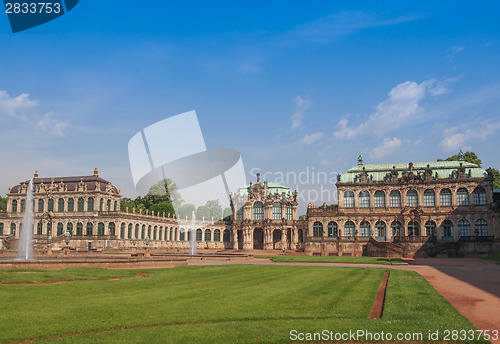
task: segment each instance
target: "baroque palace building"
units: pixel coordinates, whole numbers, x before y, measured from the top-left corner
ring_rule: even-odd
[[[40,178],[36,171],[33,178],[33,205],[34,215],[33,228],[35,247],[39,251],[46,249],[49,243],[57,250],[65,245],[68,233],[71,248],[82,251],[116,249],[128,249],[134,246],[143,247],[147,244],[151,247],[177,251],[189,249],[191,220],[178,218],[170,214],[160,214],[141,210],[120,208],[121,192],[108,181],[99,177],[97,168],[91,176]],[[303,223],[301,230],[297,226],[297,193],[291,193],[290,189],[273,183],[261,183],[259,177],[257,183],[241,188],[236,198],[237,203],[233,204],[233,221],[196,221],[196,240],[198,248],[218,250],[225,249],[298,249],[304,237],[306,227]],[[30,181],[24,181],[9,189],[6,212],[0,213],[0,250],[12,249],[19,236],[26,205],[26,197]]]
[[[477,253],[486,253],[500,249],[499,210],[493,199],[493,177],[490,170],[486,171],[477,165],[463,161],[463,155],[459,153],[459,161],[448,161],[408,164],[381,164],[363,165],[361,155],[358,159],[358,165],[337,179],[338,206],[317,206],[309,204],[307,212],[308,218],[308,233],[305,245],[306,254],[315,255],[428,256],[443,255],[465,255]]]

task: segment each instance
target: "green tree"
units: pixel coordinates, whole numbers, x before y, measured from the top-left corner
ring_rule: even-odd
[[[177,207],[178,215],[179,218],[181,219],[185,219],[186,217],[187,216],[190,220],[192,217],[192,212],[197,210],[193,204],[184,204]]]
[[[196,211],[196,217],[198,220],[202,220],[203,218],[206,220],[210,219],[210,208],[207,206],[199,206]]]
[[[0,210],[4,212],[6,212],[7,206],[7,197],[4,197],[0,196]]]
[[[223,216],[224,220],[228,221],[232,215],[232,211],[230,207],[225,207],[227,208],[224,208],[223,212]]]
[[[149,196],[153,197],[153,200],[157,202],[154,203],[158,203],[166,201],[171,203],[175,206],[181,205],[183,202],[181,195],[178,190],[177,186],[170,178],[166,178],[151,186],[146,197]]]
[[[214,218],[214,220],[218,220],[218,219],[222,218],[222,208],[218,200],[209,200],[211,201],[207,201],[206,205],[209,209],[209,218]]]
[[[168,214],[175,214],[175,211],[173,205],[169,202],[164,201],[157,204],[152,205],[150,209],[151,210],[155,212],[155,214],[159,214],[162,217],[164,212],[165,216],[168,216]]]
[[[496,189],[500,189],[500,173],[498,169],[494,168],[492,168],[492,172],[494,180],[493,183],[493,188]]]
[[[474,152],[471,152],[467,151],[467,152],[463,154],[463,157],[464,161],[471,163],[477,164],[480,168],[482,163],[482,162]],[[444,159],[439,159],[436,161],[459,161],[459,155],[457,154],[452,156],[451,156],[443,160]]]

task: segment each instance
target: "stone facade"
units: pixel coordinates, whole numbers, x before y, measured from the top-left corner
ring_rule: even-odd
[[[280,250],[287,249],[298,250],[302,249],[305,235],[306,222],[297,220],[297,192],[291,192],[289,188],[273,183],[261,182],[259,173],[257,176],[257,182],[240,189],[233,202],[232,240],[236,249],[263,249],[267,250],[276,249]]]
[[[305,245],[306,254],[314,255],[392,255],[409,256],[417,254],[428,255],[438,246],[445,248],[452,245],[442,245],[447,242],[495,242],[500,240],[498,205],[493,201],[492,176],[490,171],[486,171],[476,165],[462,161],[454,162],[448,161],[412,164],[376,165],[363,165],[361,157],[357,166],[338,178],[337,184],[338,206],[333,207],[308,205],[308,233]],[[498,243],[491,246],[493,251]]]

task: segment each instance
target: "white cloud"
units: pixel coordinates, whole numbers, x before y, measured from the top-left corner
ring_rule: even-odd
[[[68,126],[68,123],[56,120],[52,118],[53,113],[49,111],[43,118],[38,121],[36,125],[37,129],[41,130],[54,136],[62,137],[66,136],[64,132]]]
[[[481,140],[485,141],[489,136],[493,134],[500,129],[500,121],[496,122],[486,122],[479,126],[472,128],[467,125],[460,127],[456,127],[448,128],[443,130],[443,134],[444,138],[439,144],[442,150],[448,152],[457,151],[460,149],[466,149],[465,144],[470,143],[474,140]]]
[[[433,90],[439,94],[445,93],[443,85],[440,91],[435,90],[435,80],[428,80],[419,84],[411,81],[407,81],[398,85],[391,90],[387,99],[379,103],[374,114],[370,115],[368,119],[357,126],[349,127],[347,118],[342,119],[338,121],[337,129],[333,135],[333,139],[352,139],[364,134],[373,134],[382,136],[395,130],[416,118],[423,113],[423,108],[419,105],[425,96]]]
[[[309,108],[311,104],[308,97],[306,96],[300,96],[300,95],[293,98],[293,101],[295,105],[294,109],[294,113],[291,117],[292,122],[291,125],[291,131],[294,132],[300,125],[302,121],[304,114],[305,111]]]
[[[324,133],[322,132],[318,132],[313,134],[304,136],[301,140],[300,142],[306,145],[309,145],[313,143],[318,140],[322,139],[324,137]]]
[[[5,91],[0,90],[0,116],[8,116],[26,121],[27,119],[26,114],[29,110],[34,108],[38,105],[38,101],[29,99],[29,94],[23,93],[16,97],[12,97]]]
[[[319,164],[322,166],[330,166],[335,164],[336,162],[333,160],[324,159],[320,160]]]
[[[371,150],[370,150],[369,154],[372,159],[378,159],[382,157],[392,153],[399,149],[401,146],[402,142],[398,137],[397,139],[396,137],[392,139],[388,138],[384,138],[382,143],[379,146],[375,147]]]

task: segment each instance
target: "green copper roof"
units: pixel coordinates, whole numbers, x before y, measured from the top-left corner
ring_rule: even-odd
[[[290,188],[281,185],[276,183],[270,182],[268,182],[267,185],[268,187],[267,194],[273,194],[277,193],[279,194],[284,193],[282,192],[289,193],[290,192]],[[246,187],[240,187],[238,191],[239,195],[248,195],[248,191],[251,185],[247,185]],[[260,183],[258,184],[265,185],[261,183]],[[254,185],[256,184],[251,184]]]
[[[428,165],[432,171],[432,175],[434,178],[437,172],[437,179],[445,179],[452,178],[452,173],[460,167],[460,163],[465,168],[465,172],[468,176],[470,169],[470,174],[469,178],[482,178],[487,177],[486,171],[477,165],[475,164],[463,161],[441,161],[437,162],[429,162],[413,163],[413,172],[423,174]],[[409,172],[409,163],[397,163],[395,164],[372,164],[357,166],[349,169],[347,173],[342,175],[340,181],[342,183],[350,183],[354,182],[355,177],[365,170],[369,177],[372,176],[372,181],[383,182],[386,174],[391,172],[394,168],[398,173],[398,177],[401,178],[402,172]]]

